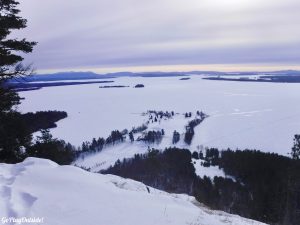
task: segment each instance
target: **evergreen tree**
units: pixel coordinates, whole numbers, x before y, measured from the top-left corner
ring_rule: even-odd
[[[76,155],[75,147],[68,143],[65,143],[63,140],[59,140],[55,138],[50,134],[49,130],[42,130],[42,135],[37,138],[37,143],[31,146],[27,149],[27,153],[29,156],[42,158],[49,159],[59,164],[64,165],[70,164],[74,159],[75,159]]]
[[[193,127],[187,127],[186,132],[184,137],[184,141],[189,145],[191,144],[194,134],[194,130]]]
[[[53,139],[53,137],[49,130],[50,129],[44,129],[42,130],[41,131],[41,136],[38,136],[37,138],[37,142],[46,143],[48,143],[52,141]]]
[[[134,137],[132,132],[129,132],[129,138],[132,143],[134,141]]]
[[[295,135],[294,138],[294,145],[293,145],[291,154],[292,158],[296,160],[300,159],[300,135]]]
[[[199,159],[199,153],[195,151],[192,153],[192,158],[197,159]]]
[[[173,133],[172,143],[175,144],[180,140],[180,134],[175,130]]]
[[[25,146],[26,147],[31,141],[31,135],[25,130],[27,129],[24,125],[21,118],[21,114],[12,110],[13,106],[20,103],[20,98],[17,93],[10,89],[6,84],[9,79],[22,77],[31,74],[31,68],[22,65],[23,57],[19,54],[29,53],[33,50],[33,46],[37,43],[33,42],[29,42],[25,39],[20,40],[12,37],[11,32],[15,30],[25,29],[27,21],[19,16],[18,15],[20,11],[17,8],[19,3],[14,0],[1,0],[0,3],[0,153],[0,162],[11,162],[11,163],[20,161],[23,157],[20,150]]]
[[[36,43],[34,42],[30,42],[25,39],[21,39],[21,40],[11,37],[11,32],[14,30],[18,30],[26,28],[26,20],[18,16],[20,11],[16,8],[19,3],[14,0],[1,0],[0,3],[0,113],[10,111],[12,106],[20,103],[20,99],[17,93],[11,90],[5,86],[6,81],[12,78],[16,78],[25,76],[31,74],[32,70],[31,70],[30,66],[23,66],[21,62],[22,62],[23,58],[18,52],[23,53],[30,53]]]
[[[16,53],[20,52],[25,53],[30,53],[36,43],[34,42],[30,42],[25,39],[19,40],[11,37],[10,33],[14,30],[19,30],[27,27],[26,26],[27,20],[18,16],[20,10],[16,8],[19,3],[14,0],[1,0],[0,3],[0,59],[0,81],[3,82],[8,79],[17,77],[27,75],[31,72],[30,67],[24,67],[21,63],[24,58]]]

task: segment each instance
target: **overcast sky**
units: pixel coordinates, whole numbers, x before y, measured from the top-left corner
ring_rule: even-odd
[[[33,54],[26,56],[26,62],[33,62],[35,67],[40,71],[95,70],[96,71],[148,70],[183,70],[206,69],[217,70],[228,69],[233,70],[277,68],[275,69],[299,68],[300,56],[300,0],[294,0],[83,0],[21,0],[22,16],[28,19],[28,28],[20,33],[29,39],[39,42]]]

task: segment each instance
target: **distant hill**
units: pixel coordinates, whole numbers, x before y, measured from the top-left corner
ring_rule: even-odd
[[[69,80],[73,80],[92,79],[99,79],[112,78],[112,76],[105,76],[91,72],[58,72],[60,73],[48,74],[43,74],[33,75],[29,77],[26,78],[26,81],[30,82],[49,81]]]
[[[107,79],[119,77],[176,77],[192,75],[201,75],[218,76],[235,75],[239,76],[246,75],[244,76],[251,75],[270,75],[279,76],[277,75],[283,76],[287,75],[292,76],[300,76],[300,71],[292,70],[281,70],[283,71],[260,72],[251,71],[249,72],[229,72],[207,71],[198,71],[176,72],[141,72],[137,73],[131,72],[119,72],[103,74],[99,74],[92,72],[62,72],[51,74],[39,74],[30,76],[25,78],[25,81],[30,82],[39,82],[69,80],[77,80],[100,79]]]

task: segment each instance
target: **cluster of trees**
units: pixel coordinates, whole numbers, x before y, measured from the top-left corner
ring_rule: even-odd
[[[202,116],[204,117],[201,116],[200,118],[196,118],[190,121],[189,122],[187,126],[186,125],[186,130],[184,138],[184,141],[189,145],[190,145],[194,136],[195,132],[194,133],[194,128],[200,124],[204,119],[206,117]]]
[[[201,111],[197,110],[196,114],[198,118],[199,117],[201,118],[199,119],[204,119],[207,115]],[[187,112],[184,114],[185,118],[191,118],[192,116],[192,112]]]
[[[232,151],[229,150],[222,152],[219,161],[219,167],[223,169],[227,175],[234,176],[237,181],[245,185],[249,190],[254,200],[249,202],[249,209],[253,210],[250,215],[259,220],[273,223],[287,219],[286,218],[286,211],[283,209],[287,209],[289,204],[287,192],[295,192],[287,188],[291,180],[291,176],[294,176],[291,168],[297,165],[294,161],[289,158],[275,154],[268,153],[264,153],[257,151],[251,151],[247,150],[243,151]],[[298,164],[298,169],[297,174],[300,168]]]
[[[67,165],[73,162],[76,157],[77,157],[78,153],[75,148],[75,147],[70,144],[62,140],[56,139],[50,134],[49,130],[42,130],[41,132],[41,136],[37,137],[37,140],[35,144],[30,146],[26,151],[25,155],[28,156],[49,159],[59,164],[63,165]]]
[[[123,88],[128,87],[130,86],[118,85],[114,85],[108,86],[110,85],[107,85],[103,86],[99,86],[99,88]]]
[[[146,87],[142,84],[139,84],[135,85],[135,88],[142,88]]]
[[[207,148],[205,152],[205,156],[203,157],[204,153],[203,155],[201,151],[199,154],[199,155],[201,159],[201,153],[202,155],[202,156],[204,160],[204,161],[203,165],[207,167],[211,166],[215,166],[219,165],[220,155],[220,153],[218,149],[216,148]]]
[[[24,152],[22,149],[30,146],[32,142],[32,136],[29,132],[25,122],[22,118],[21,114],[17,112],[11,111],[12,112],[0,113],[0,162],[13,163],[19,162],[23,160],[25,156],[24,157]]]
[[[88,141],[82,143],[81,150],[83,152],[89,152],[91,151],[98,152],[102,150],[105,144],[105,139],[100,137],[101,138],[95,139],[97,138],[93,138],[92,142],[88,142]]]
[[[194,159],[198,159],[196,160],[201,159],[203,160],[204,158],[203,152],[201,151],[199,152],[195,151],[192,153],[192,158]]]
[[[125,159],[121,162],[117,161],[115,165],[107,170],[102,172],[106,174],[113,174],[121,176],[126,178],[130,178],[136,180],[141,181],[147,185],[174,193],[191,193],[191,184],[190,180],[194,179],[195,171],[194,167],[191,163],[191,155],[190,151],[173,148],[169,148],[162,152],[152,149],[148,153],[144,154],[137,154],[131,159]]]
[[[194,134],[195,134],[194,129],[194,128],[187,126],[186,129],[185,136],[184,134],[184,138],[185,144],[186,142],[189,146],[191,144]]]
[[[67,113],[63,111],[39,111],[35,113],[30,113],[22,114],[21,116],[25,123],[29,132],[29,133],[33,133],[42,129],[48,129],[57,127],[56,122],[62,119],[67,118]]]
[[[148,129],[147,125],[145,124],[142,125],[137,127],[133,127],[131,131],[129,132],[133,133],[133,134],[142,132],[146,130],[147,129]]]
[[[82,143],[81,149],[80,149],[77,151],[83,153],[90,152],[97,152],[102,151],[102,150],[105,146],[106,145],[113,145],[124,141],[125,140],[125,136],[128,132],[129,131],[125,130],[121,132],[119,130],[115,130],[111,132],[111,133],[106,139],[101,137],[100,137],[97,139],[95,138],[90,142],[87,141]],[[130,132],[131,134],[133,133],[131,132]]]
[[[115,131],[112,131],[108,138],[106,139],[105,143],[108,144],[113,144],[113,145],[117,143],[123,142],[125,138],[121,132],[117,130],[113,130]]]
[[[165,111],[148,110],[148,114],[150,114],[150,119],[152,119],[154,115],[154,117],[162,118],[164,117],[166,118],[170,118],[175,115],[174,111],[168,112],[169,111],[163,112]]]
[[[180,140],[180,133],[175,130],[174,131],[173,133],[172,144],[175,144],[179,142]]]
[[[185,114],[185,118],[191,118],[192,117],[192,113],[190,112],[186,112]]]
[[[33,144],[32,133],[36,132],[42,129],[47,129],[51,128],[56,127],[55,121],[56,122],[68,116],[66,112],[52,111],[22,114],[18,112],[12,110],[4,113],[0,113],[0,162],[9,162],[11,163],[18,162],[24,159],[29,154],[24,152],[24,148],[25,149],[31,148]]]
[[[199,117],[205,119],[203,118],[207,117],[207,115],[201,111],[198,110],[196,113],[198,117],[199,115]]]
[[[145,132],[142,136],[137,139],[137,141],[143,141],[149,143],[160,143],[165,133],[163,129],[162,130],[154,131],[155,130],[151,131]]]
[[[129,134],[128,135],[131,142],[134,142],[135,139],[134,138],[133,132],[129,132]]]
[[[234,151],[230,150],[222,151],[218,151],[218,149],[207,149],[205,157],[201,152],[196,152],[192,155],[188,150],[175,148],[170,148],[162,152],[155,150],[151,150],[147,154],[137,155],[133,158],[117,162],[114,166],[103,172],[118,175],[127,178],[135,179],[155,188],[175,193],[186,193],[195,196],[197,200],[213,208],[272,224],[285,224],[294,225],[299,224],[300,203],[298,201],[300,198],[300,165],[299,160],[294,160],[287,157],[274,154],[248,150],[242,151]],[[201,157],[210,165],[217,165],[228,175],[236,179],[217,177],[211,179],[207,177],[200,178],[195,174],[195,170],[192,161],[192,157]]]
[[[166,119],[170,119],[171,118],[175,115],[174,111],[168,112],[167,110],[166,112],[162,111],[148,110],[147,114],[149,114],[149,122],[157,122],[164,118]]]

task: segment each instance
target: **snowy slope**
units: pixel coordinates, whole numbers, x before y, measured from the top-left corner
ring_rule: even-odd
[[[48,160],[32,158],[28,158],[24,162],[14,165],[0,164],[0,217],[37,217],[44,218],[42,224],[49,225],[80,225],[84,224],[93,225],[131,225],[135,224],[144,225],[164,225],[168,224],[181,225],[187,224],[200,225],[263,225],[261,223],[246,219],[233,215],[218,211],[213,211],[208,209],[196,202],[194,198],[186,195],[173,195],[150,188],[148,193],[147,187],[144,184],[110,175],[105,175],[90,173],[78,168],[71,166],[60,166]]]
[[[148,128],[144,131],[159,131],[163,129],[165,133],[160,143],[146,143],[142,141],[137,141],[131,142],[127,136],[126,140],[122,143],[114,144],[116,145],[105,146],[103,150],[99,152],[95,153],[82,154],[73,164],[80,167],[88,169],[93,172],[98,172],[107,169],[115,164],[117,160],[121,160],[121,161],[125,158],[132,158],[136,154],[146,154],[149,148],[153,148],[158,149],[163,151],[165,148],[172,147],[177,147],[181,148],[190,149],[192,153],[195,149],[198,153],[201,146],[194,145],[193,148],[185,143],[184,140],[185,127],[191,119],[199,118],[193,112],[193,117],[189,118],[185,118],[183,113],[175,113],[175,115],[168,119],[164,118],[160,119],[156,122],[152,122],[148,123],[148,114],[143,116],[146,117],[143,124],[147,123]],[[194,160],[193,164],[196,170],[196,174],[201,177],[208,176],[213,180],[214,176],[226,177],[226,176],[223,170],[216,166],[205,167],[200,163],[202,162]],[[174,145],[172,142],[173,134],[174,130],[180,133],[180,141]],[[142,135],[142,132],[134,134],[135,141]]]
[[[136,154],[143,154],[147,152],[149,148],[153,148],[163,150],[166,148],[173,146],[189,149],[189,146],[182,140],[184,139],[185,127],[191,119],[193,119],[196,117],[190,118],[185,118],[183,113],[176,113],[172,118],[168,119],[160,119],[156,122],[152,122],[148,123],[148,115],[140,115],[141,118],[143,118],[143,124],[146,124],[148,128],[144,131],[159,131],[163,129],[165,133],[160,143],[146,143],[142,141],[136,141],[141,136],[143,132],[139,132],[134,134],[135,141],[131,142],[126,134],[126,139],[124,142],[109,146],[105,146],[101,152],[96,153],[87,155],[83,158],[82,156],[73,163],[78,166],[92,169],[90,171],[98,172],[99,170],[106,169],[110,166],[113,166],[118,159],[122,160],[125,158],[132,158]],[[172,144],[173,133],[175,130],[181,134],[180,141],[176,145]]]

